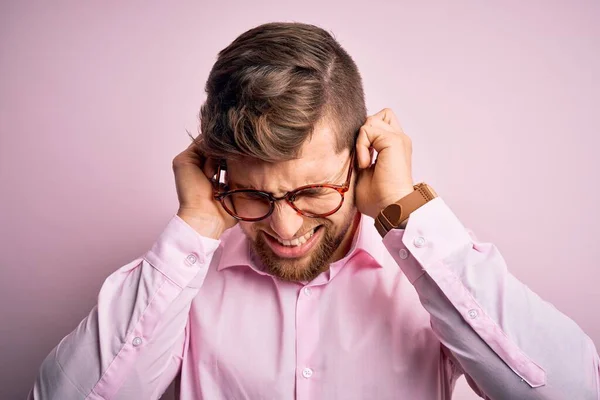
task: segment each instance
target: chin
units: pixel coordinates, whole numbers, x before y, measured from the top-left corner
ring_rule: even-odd
[[[334,237],[332,233],[324,225],[315,231],[313,242],[305,244],[310,246],[309,250],[305,252],[301,249],[295,250],[300,252],[302,256],[296,257],[291,257],[284,251],[283,256],[277,253],[281,253],[275,244],[268,242],[272,240],[268,235],[262,232],[258,233],[255,240],[251,242],[253,250],[265,267],[266,272],[278,278],[288,281],[310,281],[329,268],[330,261],[333,254],[338,247],[343,237]]]

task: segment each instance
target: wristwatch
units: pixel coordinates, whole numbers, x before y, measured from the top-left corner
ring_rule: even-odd
[[[414,186],[414,191],[401,199],[383,209],[379,214],[375,220],[375,227],[383,238],[391,229],[403,228],[402,224],[408,219],[410,214],[423,205],[437,197],[436,193],[430,186],[425,183],[420,183]]]

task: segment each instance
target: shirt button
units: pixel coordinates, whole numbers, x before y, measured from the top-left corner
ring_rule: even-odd
[[[195,264],[198,260],[197,256],[194,254],[189,254],[185,259],[187,264],[190,265],[190,266]]]
[[[133,346],[137,347],[138,346],[142,344],[142,339],[139,337],[135,337],[132,342]]]
[[[308,296],[310,296],[312,292],[310,288],[311,287],[305,287],[303,290],[305,295]]]
[[[303,377],[308,378],[310,378],[313,374],[313,370],[309,368],[304,368],[302,372]]]
[[[478,315],[478,313],[476,309],[472,309],[468,311],[468,314],[471,319],[473,319],[477,317]]]
[[[400,258],[404,260],[408,258],[408,251],[405,249],[401,249],[399,252],[399,254]]]
[[[426,242],[425,238],[423,237],[417,237],[416,239],[415,237],[413,244],[414,242],[415,247],[420,248],[425,246]]]

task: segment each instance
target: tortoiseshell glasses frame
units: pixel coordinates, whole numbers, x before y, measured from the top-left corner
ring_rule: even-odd
[[[313,218],[322,218],[330,216],[339,210],[342,206],[344,202],[344,195],[349,190],[355,159],[355,152],[353,151],[350,157],[350,164],[344,185],[328,184],[317,184],[305,185],[288,192],[279,197],[275,197],[272,193],[253,189],[237,189],[220,192],[220,189],[226,185],[220,181],[223,173],[223,181],[226,181],[226,166],[220,162],[217,169],[216,178],[212,180],[213,186],[213,198],[218,201],[222,206],[230,215],[238,220],[250,222],[256,222],[268,217],[273,213],[275,206],[275,201],[284,200],[299,214]],[[300,192],[316,189],[331,189],[337,192],[340,196],[339,204],[327,212],[323,213],[314,213],[300,209],[294,202]],[[239,216],[234,209],[227,204],[227,198],[232,199],[237,195],[245,195],[252,198],[257,201],[269,201],[269,207],[263,216],[251,218]]]

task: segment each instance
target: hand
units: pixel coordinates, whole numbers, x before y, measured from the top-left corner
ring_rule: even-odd
[[[368,117],[365,123],[360,129],[356,145],[356,154],[359,168],[358,181],[356,188],[356,204],[359,211],[375,219],[382,209],[395,202],[414,191],[412,176],[412,145],[411,140],[403,131],[395,115],[391,109],[386,108],[372,116]],[[373,150],[377,151],[378,155],[375,163],[372,165],[372,158]]]
[[[203,236],[218,239],[223,232],[236,224],[237,220],[230,216],[218,202],[214,200],[212,195],[213,191],[210,179],[216,172],[216,165],[214,160],[206,159],[199,151],[195,141],[185,150],[176,156],[173,160],[173,169],[175,177],[177,193],[180,205],[177,215]]]

